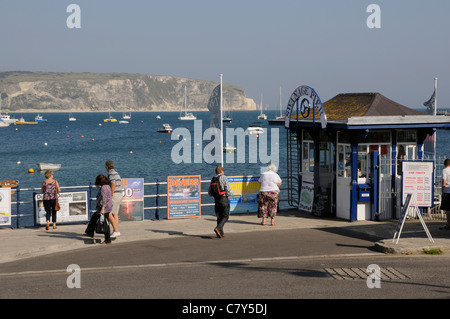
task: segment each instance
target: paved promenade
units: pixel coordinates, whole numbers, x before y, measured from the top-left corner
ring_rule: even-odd
[[[255,215],[247,214],[241,214],[231,215],[229,222],[225,226],[226,235],[231,237],[233,233],[262,231],[270,232],[275,230],[313,228],[317,229],[339,227],[344,228],[357,236],[363,234],[374,236],[374,245],[377,250],[388,253],[397,254],[422,254],[424,249],[439,248],[445,253],[450,253],[450,230],[440,230],[439,227],[443,225],[443,221],[428,221],[426,224],[434,240],[434,244],[430,241],[418,220],[407,220],[403,228],[399,242],[395,245],[393,238],[397,225],[398,220],[382,221],[365,221],[349,222],[343,220],[313,217],[308,214],[303,214],[293,210],[286,210],[280,212],[276,218],[276,226],[263,226],[259,224],[260,220]],[[91,247],[103,241],[103,236],[96,234],[94,240],[82,236],[86,227],[85,223],[75,225],[58,225],[57,229],[46,231],[44,227],[30,227],[18,229],[0,228],[0,241],[2,245],[0,252],[0,263],[67,250]],[[169,220],[147,220],[139,222],[121,222],[119,227],[122,235],[111,244],[144,240],[157,240],[176,236],[203,235],[214,236],[213,230],[215,226],[215,216],[206,215],[199,218],[193,218]]]

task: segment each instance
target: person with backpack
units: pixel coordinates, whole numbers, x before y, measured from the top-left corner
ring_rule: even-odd
[[[221,238],[225,237],[224,233],[223,228],[229,217],[230,209],[229,195],[231,195],[227,177],[224,173],[224,168],[221,166],[217,166],[215,172],[216,170],[216,175],[212,179],[209,187],[208,194],[214,197],[215,203],[215,213],[217,217],[217,226],[213,229],[217,237]]]

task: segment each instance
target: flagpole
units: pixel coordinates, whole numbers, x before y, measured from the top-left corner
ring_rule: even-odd
[[[220,74],[220,132],[221,136],[220,143],[221,164],[222,167],[224,167],[223,153],[223,124],[222,105],[223,96],[222,91],[223,93],[222,86],[222,80],[223,74]]]
[[[434,79],[434,90],[435,94],[434,105],[434,116],[436,116],[437,112],[437,82],[438,78],[436,76]],[[437,131],[435,131],[434,134],[434,154],[434,158],[435,168],[437,164],[437,162],[436,164],[437,158],[436,149]],[[434,171],[436,172],[436,168]],[[436,173],[435,174],[436,176]]]

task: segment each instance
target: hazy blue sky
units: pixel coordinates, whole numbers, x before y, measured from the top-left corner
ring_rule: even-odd
[[[295,88],[300,85],[311,85],[324,102],[339,93],[354,92],[378,92],[408,107],[422,107],[422,103],[429,99],[433,91],[434,77],[438,77],[438,107],[450,107],[450,0],[368,0],[278,0],[274,1],[262,0],[129,0],[125,1],[105,0],[0,0],[0,28],[1,32],[0,71],[116,72],[170,75],[217,81],[221,72],[224,76],[224,82],[243,87],[247,95],[258,103],[263,93],[263,103],[275,109],[279,104],[279,88],[282,87],[283,107]],[[69,29],[66,24],[67,6],[73,2],[81,7],[81,29]],[[381,7],[381,29],[369,29],[365,22],[370,14],[366,12],[367,6],[373,3]]]

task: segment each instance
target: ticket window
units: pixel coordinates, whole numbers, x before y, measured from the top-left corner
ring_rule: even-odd
[[[351,177],[351,148],[350,144],[339,144],[338,147],[338,156],[337,171],[338,177]]]
[[[402,162],[405,160],[413,160],[417,158],[417,145],[415,144],[411,144],[401,143],[397,145],[397,168],[396,173],[399,177],[402,173]]]
[[[397,130],[397,163],[396,175],[400,176],[402,173],[402,162],[405,160],[412,160],[417,159],[417,150],[418,152],[417,143],[417,130]]]
[[[358,146],[358,179],[364,179],[363,183],[364,182],[370,182],[371,176],[371,167],[370,154],[374,151],[378,151],[380,156],[380,161],[385,163],[389,160],[390,152],[390,145],[384,144],[374,144],[366,145],[368,144],[363,144]],[[390,165],[380,165],[380,174],[390,174]]]
[[[332,171],[332,167],[333,157],[332,159],[333,152],[332,147],[332,143],[326,142],[321,142],[320,145],[320,150],[319,154],[320,160],[320,172],[323,173],[331,173]]]

